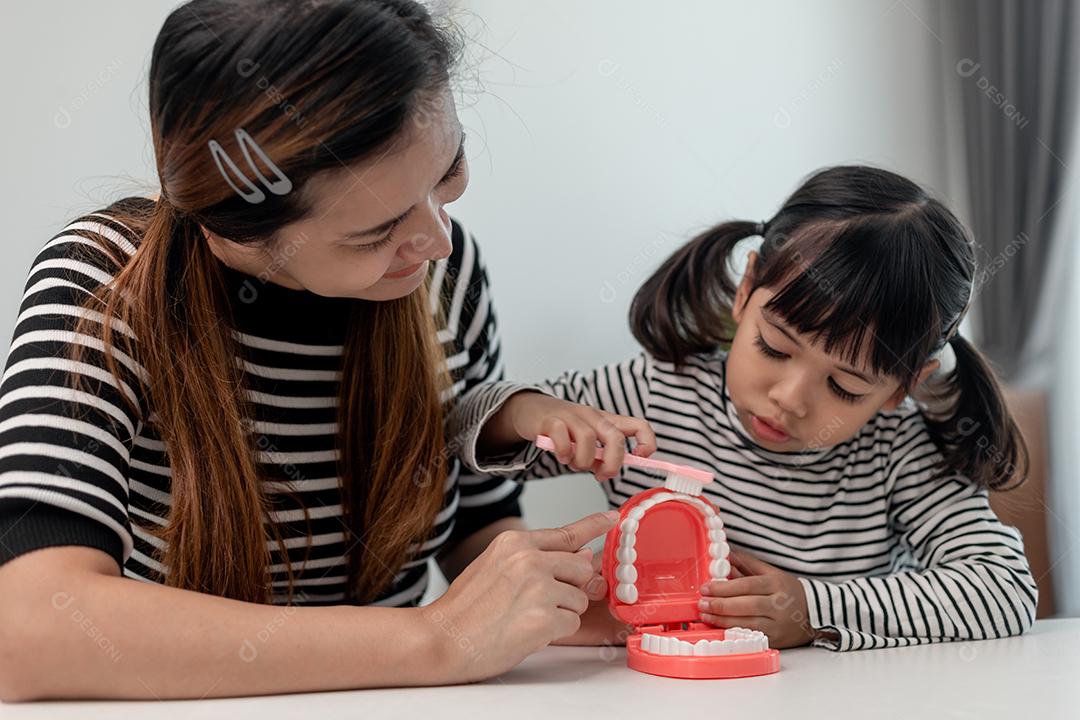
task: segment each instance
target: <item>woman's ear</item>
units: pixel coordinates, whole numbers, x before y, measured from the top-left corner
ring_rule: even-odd
[[[916,379],[915,387],[917,387],[927,380],[940,366],[940,361],[935,358],[926,363]],[[902,388],[898,388],[886,401],[881,408],[886,411],[895,410],[908,394]]]
[[[745,307],[749,299],[753,282],[753,269],[756,264],[757,258],[757,252],[751,251],[748,255],[746,269],[738,287],[733,301],[732,310],[732,317],[736,324],[741,322]]]

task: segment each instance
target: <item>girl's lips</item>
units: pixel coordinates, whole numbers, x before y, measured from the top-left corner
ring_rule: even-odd
[[[751,422],[752,430],[761,438],[774,443],[780,443],[788,441],[791,437],[787,432],[782,429],[755,415],[751,415]]]
[[[420,268],[426,264],[426,261],[424,261],[391,273],[386,273],[383,277],[387,279],[400,279],[408,277],[416,273]]]

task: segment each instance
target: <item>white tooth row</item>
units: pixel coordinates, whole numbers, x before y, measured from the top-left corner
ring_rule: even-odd
[[[725,631],[725,640],[714,640],[702,639],[694,643],[672,637],[646,633],[642,636],[641,647],[644,651],[658,655],[681,656],[709,656],[730,655],[760,652],[768,650],[768,638],[764,633],[744,628],[730,628]]]
[[[723,522],[710,504],[697,498],[677,493],[657,493],[631,509],[620,525],[620,539],[616,554],[617,563],[615,571],[616,587],[616,597],[625,604],[635,604],[638,598],[636,583],[638,576],[634,563],[636,559],[636,534],[640,521],[649,509],[664,502],[677,501],[689,504],[699,509],[705,517],[709,541],[708,551],[710,559],[709,573],[712,580],[727,580],[731,568],[728,558],[730,549],[726,539]]]

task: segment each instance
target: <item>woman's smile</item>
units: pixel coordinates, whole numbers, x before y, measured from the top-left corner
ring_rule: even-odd
[[[397,280],[408,278],[419,272],[420,269],[426,267],[428,261],[424,261],[408,266],[397,271],[386,273],[383,277],[384,279]]]

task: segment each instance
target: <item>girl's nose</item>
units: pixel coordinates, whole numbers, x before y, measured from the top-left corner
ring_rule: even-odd
[[[773,385],[768,394],[769,398],[786,414],[802,419],[808,414],[808,404],[806,400],[806,393],[808,389],[806,379],[800,373],[792,373],[785,376],[780,382]]]

